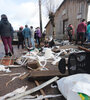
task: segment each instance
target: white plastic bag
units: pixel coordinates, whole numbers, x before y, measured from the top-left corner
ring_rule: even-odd
[[[90,89],[90,75],[88,74],[75,74],[77,75],[72,75],[67,77],[61,78],[61,79],[57,81],[58,88],[64,97],[68,100],[81,100],[80,96],[78,95],[79,91],[81,93],[87,94],[86,95],[90,96],[90,91],[89,93]],[[89,85],[86,85],[87,84]]]

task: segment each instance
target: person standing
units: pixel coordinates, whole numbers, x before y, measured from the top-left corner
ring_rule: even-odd
[[[24,37],[25,45],[26,49],[28,47],[30,47],[30,42],[31,32],[29,28],[28,29],[28,25],[25,25],[25,27],[22,32]]]
[[[36,33],[36,41],[39,46],[40,44],[41,32],[39,27],[37,27],[36,31],[35,35]]]
[[[4,14],[1,15],[0,28],[0,33],[3,44],[4,44],[5,56],[12,56],[12,54],[14,54],[12,45],[12,41],[13,29],[12,25],[10,24],[6,15]],[[10,52],[8,52],[8,46],[10,50]]]
[[[89,20],[87,27],[87,33],[86,31],[87,35],[87,42],[90,42],[90,22]]]
[[[46,30],[44,30],[44,33],[43,31],[42,36],[43,40],[45,40],[46,32]]]
[[[33,26],[30,27],[31,33],[31,43],[33,47],[33,49],[35,49],[35,45],[34,38],[34,31]]]
[[[72,25],[70,23],[67,28],[68,38],[69,36],[69,42],[72,42],[72,35],[74,34],[74,30]]]
[[[82,22],[78,25],[77,30],[77,38],[76,43],[77,45],[78,41],[81,41],[81,45],[83,45],[84,40],[85,42],[85,37],[87,29],[87,27],[85,19],[82,19]]]
[[[22,46],[22,50],[24,47],[24,43],[23,45],[24,37],[22,33],[22,29],[24,28],[20,27],[18,33],[17,31],[18,41],[18,50],[21,44]]]

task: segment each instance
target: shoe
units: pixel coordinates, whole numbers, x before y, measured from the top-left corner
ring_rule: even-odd
[[[5,57],[9,56],[8,55],[8,53],[5,53]]]
[[[13,55],[9,52],[8,55],[11,56]]]

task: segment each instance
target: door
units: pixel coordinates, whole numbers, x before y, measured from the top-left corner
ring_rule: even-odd
[[[66,34],[67,30],[66,31],[68,24],[68,20],[63,20],[63,34]]]

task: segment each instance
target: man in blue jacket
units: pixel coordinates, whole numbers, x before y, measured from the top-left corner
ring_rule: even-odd
[[[31,32],[29,28],[28,29],[28,25],[25,25],[25,27],[22,33],[23,33],[25,44],[25,48],[30,47],[30,42]]]

